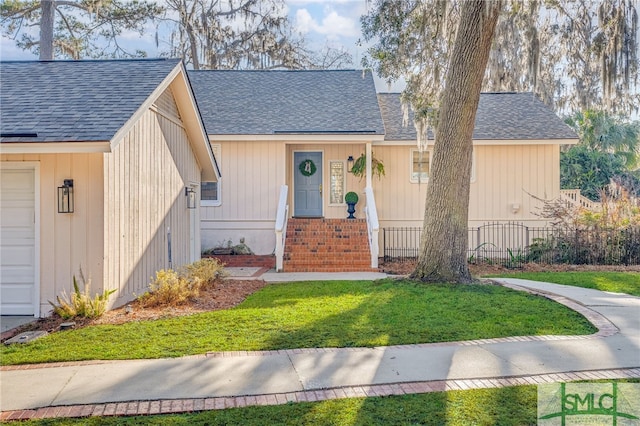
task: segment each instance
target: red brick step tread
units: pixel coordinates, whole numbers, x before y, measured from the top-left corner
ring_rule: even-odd
[[[293,218],[288,221],[283,267],[284,272],[348,272],[371,271],[370,253],[366,220],[362,219],[311,219]]]

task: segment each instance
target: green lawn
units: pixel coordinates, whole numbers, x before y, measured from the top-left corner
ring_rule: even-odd
[[[241,425],[245,426],[282,425],[334,425],[338,426],[377,425],[529,425],[537,424],[537,386],[519,386],[513,387],[383,397],[342,399],[310,403],[302,403],[271,406],[249,407],[187,414],[139,417],[115,417],[41,420],[22,423],[29,426],[64,425],[165,425],[170,426],[185,425]],[[626,382],[639,383],[640,379],[610,380],[604,382]]]
[[[338,426],[365,425],[524,425],[536,423],[537,411],[536,407],[537,389],[534,385],[496,389],[486,389],[384,397],[340,399],[310,403],[301,403],[273,406],[248,407],[190,414],[141,417],[135,417],[40,420],[24,423],[29,426],[38,425],[163,425],[169,426],[182,425],[241,425],[245,426],[284,425],[334,425]]]
[[[619,293],[624,293],[637,296],[640,296],[640,273],[636,272],[519,272],[498,275],[501,277],[509,277],[554,283]]]
[[[208,351],[263,350],[318,347],[363,347],[479,339],[521,335],[570,334],[590,334],[597,330],[582,316],[548,299],[494,285],[425,285],[407,281],[343,281],[276,284],[265,287],[233,309],[154,321],[135,322],[114,326],[95,326],[52,334],[29,344],[0,347],[0,358],[3,365],[60,361],[103,359],[128,359],[174,357],[204,353]]]

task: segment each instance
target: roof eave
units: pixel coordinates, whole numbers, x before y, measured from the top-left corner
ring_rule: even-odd
[[[139,107],[136,111],[116,133],[111,140],[111,148],[115,148],[134,126],[165,90],[172,86],[176,88],[175,100],[184,122],[187,133],[198,163],[201,169],[201,178],[206,181],[216,181],[221,176],[199,114],[191,88],[188,82],[182,61],[179,61],[172,70]]]
[[[109,140],[103,141],[76,141],[70,142],[66,141],[46,142],[11,142],[3,141],[0,144],[0,154],[46,154],[69,153],[106,153],[111,152],[111,145]]]
[[[473,139],[473,145],[512,145],[515,143],[525,145],[573,145],[579,142],[579,138],[551,138],[547,139]]]
[[[310,134],[304,133],[274,133],[270,134],[209,134],[209,141],[274,141],[297,142],[332,142],[336,143],[353,141],[354,142],[375,142],[384,140],[384,134],[361,133],[357,134],[341,133],[314,133]]]
[[[189,134],[189,138],[201,169],[201,176],[204,181],[217,181],[221,176],[220,170],[216,159],[210,144],[196,100],[185,68],[182,62],[178,64],[179,70],[171,84],[174,89],[174,96],[186,128]]]

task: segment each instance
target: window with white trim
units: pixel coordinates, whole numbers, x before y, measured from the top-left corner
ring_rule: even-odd
[[[221,205],[220,180],[216,181],[218,182],[204,181],[201,184],[201,206],[217,206]],[[212,144],[211,147],[218,165],[222,164],[221,163],[221,144]]]
[[[430,172],[430,151],[425,151],[421,153],[416,149],[412,150],[410,159],[411,163],[410,174],[410,181],[413,183],[426,183],[428,180]],[[475,182],[476,178],[475,148],[472,153],[472,159],[471,182]]]
[[[344,204],[345,184],[345,165],[344,161],[330,161],[330,197],[329,204]]]
[[[421,152],[416,149],[410,151],[410,159],[411,163],[410,172],[410,181],[413,183],[427,183],[430,171],[430,151],[425,151]]]

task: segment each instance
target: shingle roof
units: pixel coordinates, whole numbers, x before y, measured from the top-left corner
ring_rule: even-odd
[[[371,73],[351,70],[325,70],[321,71],[188,71],[189,76],[208,134],[254,135],[310,133],[383,134],[384,128],[377,101],[374,82]]]
[[[37,134],[37,136],[1,137],[0,142],[30,142],[109,141],[176,66],[179,59],[160,59],[156,60],[121,60],[26,62],[22,61],[0,62],[0,130],[2,134]]]
[[[531,93],[482,93],[477,112],[473,139],[480,140],[534,140],[557,139],[577,139],[578,137],[553,111]],[[378,94],[379,102],[386,130],[385,140],[416,140],[416,133],[413,123],[413,115],[410,114],[408,126],[402,126],[402,109],[399,93]]]

